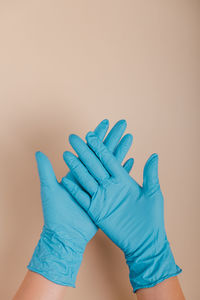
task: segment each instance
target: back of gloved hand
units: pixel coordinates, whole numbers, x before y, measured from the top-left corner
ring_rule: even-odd
[[[142,187],[132,178],[125,171],[110,151],[104,145],[93,132],[89,132],[86,138],[88,146],[83,146],[75,135],[70,136],[70,141],[72,146],[80,157],[78,158],[70,152],[64,152],[64,159],[79,183],[79,185],[67,179],[63,179],[63,184],[78,202],[85,210],[98,227],[102,229],[109,238],[119,247],[123,250],[130,270],[130,280],[134,290],[153,286],[167,278],[176,275],[182,271],[175,263],[165,231],[164,220],[163,197],[160,187],[158,176],[158,158],[157,154],[153,154],[148,160],[144,168],[143,185]],[[95,153],[96,157],[91,160],[91,150]]]
[[[88,215],[67,191],[57,180],[50,162],[46,156],[42,152],[37,152],[36,157],[40,180],[42,206],[44,218],[44,227],[39,241],[32,258],[28,266],[29,270],[39,273],[48,279],[58,284],[71,286],[75,286],[76,277],[81,263],[84,250],[87,244],[97,231],[97,227],[93,222]],[[117,152],[122,154],[117,158],[120,162],[126,154],[133,140],[126,134],[120,143],[119,141],[125,130],[126,126],[126,121],[119,121],[112,129],[104,140],[104,144],[112,151],[116,148]],[[108,122],[106,119],[97,127],[95,132],[102,141],[108,129]],[[129,160],[125,165],[125,170],[130,171],[133,163]],[[71,179],[73,183],[76,182],[72,174],[69,173],[66,177]]]

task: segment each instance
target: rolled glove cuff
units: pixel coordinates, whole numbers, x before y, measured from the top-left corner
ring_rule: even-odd
[[[55,233],[55,232],[48,229],[44,226],[41,234],[40,239],[35,249],[32,257],[30,262],[27,267],[28,269],[32,271],[40,274],[49,280],[57,284],[75,287],[75,283],[78,271],[80,267],[82,260],[83,254],[85,249],[86,243],[84,243],[81,247],[73,244],[73,243],[66,235],[66,233],[62,234]]]
[[[165,244],[159,252],[155,252],[153,251],[155,255],[150,255],[151,251],[150,249],[145,251],[144,253],[140,253],[139,257],[135,252],[134,254],[126,257],[126,260],[129,267],[129,276],[132,287],[135,293],[138,289],[152,287],[163,281],[168,278],[175,276],[183,271],[176,265],[170,246],[169,242],[166,240]]]

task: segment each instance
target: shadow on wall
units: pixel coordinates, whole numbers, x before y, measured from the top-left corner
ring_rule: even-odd
[[[0,271],[1,291],[1,299],[11,299],[22,280],[26,271],[25,267],[28,263],[39,237],[43,223],[39,187],[39,182],[34,154],[36,150],[41,150],[49,156],[54,166],[55,172],[60,175],[65,173],[67,169],[62,159],[62,153],[66,148],[66,135],[70,133],[70,121],[73,125],[73,120],[68,119],[62,121],[66,124],[52,124],[53,116],[45,115],[37,116],[37,120],[31,119],[24,121],[24,118],[16,119],[10,126],[10,135],[6,137],[1,150],[1,172],[0,176],[2,185],[1,189],[3,204],[3,211],[7,212],[1,217],[4,244],[1,247],[1,267]],[[90,284],[97,282],[101,299],[101,290],[107,282],[108,289],[107,291],[109,300],[135,299],[128,278],[128,272],[123,255],[119,249],[113,245],[103,233],[99,232],[95,238],[89,244],[84,258],[84,262],[79,275],[79,288],[87,282],[89,288]],[[87,274],[89,280],[84,278],[83,274]],[[71,296],[70,299],[78,299]],[[73,294],[74,289],[69,293]]]

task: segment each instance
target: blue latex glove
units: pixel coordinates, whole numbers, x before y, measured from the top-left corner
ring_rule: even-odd
[[[94,133],[89,132],[86,138],[89,148],[85,143],[85,148],[80,143],[76,136],[70,136],[70,141],[72,146],[79,155],[80,160],[74,156],[71,152],[64,152],[64,159],[67,164],[76,177],[80,185],[77,185],[68,179],[63,179],[63,184],[85,210],[98,227],[102,229],[109,238],[119,247],[123,250],[130,272],[130,279],[134,292],[139,289],[153,286],[167,278],[176,275],[182,271],[175,263],[165,231],[164,220],[163,196],[160,187],[158,176],[158,154],[153,154],[148,160],[144,168],[143,183],[142,187],[132,178],[125,171],[113,155],[103,144]],[[92,151],[96,154],[96,158],[91,163],[90,156]],[[101,162],[101,170],[98,168]]]
[[[39,241],[32,258],[28,266],[29,270],[39,273],[48,279],[58,284],[70,286],[74,287],[76,278],[82,259],[83,253],[87,244],[97,231],[97,227],[86,213],[61,184],[57,180],[50,162],[46,156],[42,152],[37,152],[36,157],[40,180],[42,205],[44,220],[44,227]],[[132,139],[130,135],[125,135],[121,142],[119,141],[126,128],[126,122],[122,120],[115,125],[104,140],[104,144],[113,152],[116,148],[118,153],[122,153],[118,157],[119,162],[125,156],[132,143]],[[102,141],[108,129],[108,121],[104,120],[96,129],[95,132]],[[132,160],[128,160],[124,168],[126,171],[130,171],[133,163]],[[73,176],[69,173],[67,177],[76,182]]]

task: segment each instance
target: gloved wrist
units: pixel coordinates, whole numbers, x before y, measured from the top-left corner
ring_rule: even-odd
[[[158,245],[158,243],[152,243],[150,246],[144,245],[132,254],[126,255],[126,260],[129,267],[129,276],[132,287],[135,293],[138,289],[152,287],[168,278],[175,276],[183,271],[176,265],[167,237],[165,241],[162,245]]]
[[[44,226],[41,234],[40,239],[35,249],[32,257],[30,262],[27,267],[28,269],[32,271],[40,274],[51,281],[57,284],[75,287],[75,283],[78,271],[80,267],[81,263],[86,244],[86,241],[79,242],[78,246],[68,237],[66,232],[62,233],[62,232],[57,233],[49,229]]]

